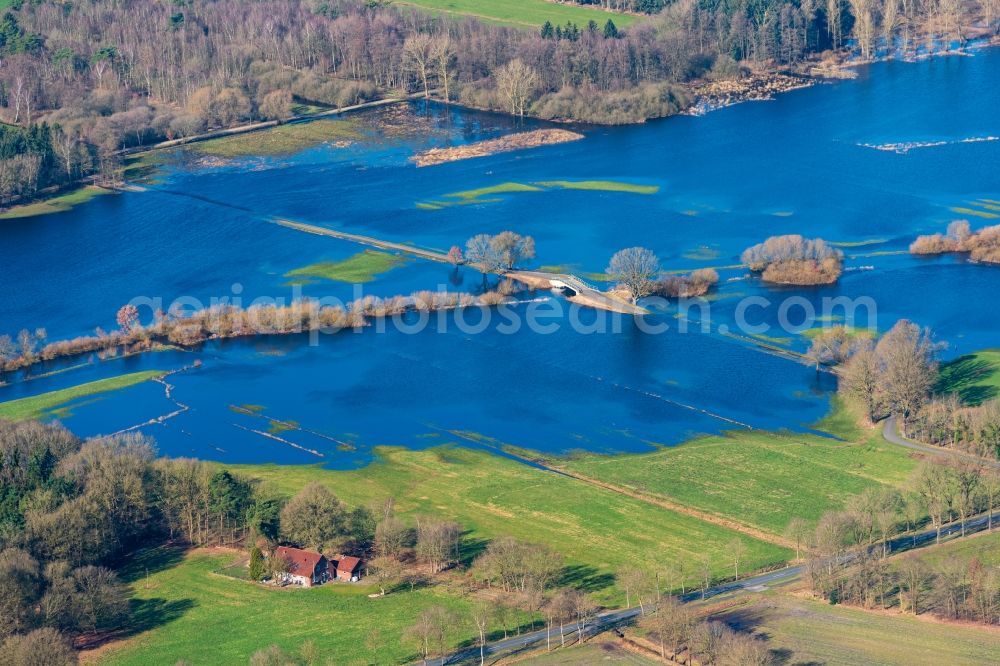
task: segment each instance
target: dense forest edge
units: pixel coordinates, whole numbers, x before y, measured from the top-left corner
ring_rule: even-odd
[[[736,3],[656,2],[614,3],[613,9],[638,12],[644,17],[622,30],[609,18],[606,23],[545,25],[520,30],[468,18],[447,18],[384,2],[277,0],[248,4],[231,0],[64,4],[49,0],[15,1],[0,22],[0,206],[52,194],[85,178],[111,188],[123,182],[122,151],[254,122],[273,121],[415,93],[439,101],[543,119],[597,123],[629,123],[761,96],[803,84],[802,74],[837,72],[838,62],[865,62],[880,57],[916,57],[996,35],[998,24],[997,0],[962,3],[944,0],[918,2],[850,0]]]

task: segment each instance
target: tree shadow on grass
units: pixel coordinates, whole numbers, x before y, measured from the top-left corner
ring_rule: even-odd
[[[942,366],[939,379],[935,386],[935,391],[940,393],[947,392],[956,392],[963,403],[971,405],[979,405],[997,396],[1000,392],[996,386],[977,384],[992,374],[996,369],[992,364],[972,355],[964,355]]]
[[[131,620],[125,630],[124,636],[139,634],[167,624],[180,618],[188,611],[195,607],[196,603],[193,599],[184,599],[168,600],[160,598],[153,598],[149,599],[130,599],[130,604],[132,615]]]
[[[763,605],[754,605],[727,611],[717,619],[733,630],[742,633],[748,633],[767,644],[771,641],[771,635],[760,629],[770,620],[774,620],[774,614],[783,612],[780,608],[776,609]],[[786,648],[773,648],[769,647],[768,650],[775,666],[821,666],[822,662],[809,661],[796,661],[794,652]]]
[[[113,630],[79,636],[74,641],[74,647],[80,650],[93,650],[109,642],[125,639],[151,630],[177,620],[196,605],[195,601],[191,599],[169,600],[158,598],[151,599],[133,599],[129,600],[131,615],[126,626]]]
[[[422,574],[407,576],[402,580],[391,585],[387,589],[387,594],[402,592],[412,592],[423,589],[433,587],[435,583],[431,578]]]
[[[484,552],[489,542],[488,540],[480,538],[470,538],[471,531],[467,531],[462,534],[462,538],[459,556],[459,565],[463,567],[468,568],[473,562],[477,558]]]
[[[756,605],[752,605],[744,608],[738,608],[726,611],[724,614],[714,619],[719,620],[733,630],[739,632],[755,632],[770,619],[772,618],[772,613],[780,611]]]
[[[117,571],[119,578],[126,583],[133,583],[147,576],[177,566],[184,558],[186,549],[176,546],[165,545],[160,547],[145,549],[137,552],[128,557]]]
[[[812,660],[804,661],[794,661],[794,651],[786,648],[776,648],[768,650],[772,659],[772,663],[776,666],[824,666],[825,662],[821,662]]]
[[[593,566],[574,564],[563,567],[559,573],[555,582],[556,587],[571,587],[584,592],[595,592],[612,586],[615,582],[615,578],[613,574],[600,571]]]

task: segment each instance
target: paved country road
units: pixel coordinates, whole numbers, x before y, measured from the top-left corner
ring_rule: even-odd
[[[705,592],[704,599],[728,593],[750,593],[791,580],[799,576],[804,568],[801,564],[757,575],[737,582],[731,582],[710,588]],[[641,613],[639,608],[609,610],[586,622],[581,631],[588,636],[634,619]],[[486,644],[484,652],[488,655],[523,649],[542,644],[546,641],[547,633],[545,629]],[[896,537],[888,542],[889,553],[901,552],[934,544],[938,536],[936,530],[932,529],[910,535]],[[448,664],[471,663],[479,661],[480,647],[473,646],[441,658],[427,659],[428,666],[444,666]],[[985,530],[990,524],[990,514],[985,514],[966,520],[965,525],[965,536]],[[954,522],[942,527],[939,534],[942,538],[954,535],[961,539],[962,527],[961,522]],[[563,626],[564,635],[568,638],[581,629],[578,623],[570,623]],[[695,601],[703,598],[701,591],[694,591],[681,596],[682,601]],[[552,644],[559,644],[559,632],[557,628],[551,635]],[[1000,526],[1000,510],[992,514],[993,523]],[[854,554],[847,554],[844,559],[853,559]]]
[[[1000,469],[1000,461],[994,461],[960,451],[921,443],[903,437],[899,433],[896,416],[892,415],[885,420],[882,432],[883,438],[888,442],[908,448],[941,456],[947,456],[991,467],[995,469]]]

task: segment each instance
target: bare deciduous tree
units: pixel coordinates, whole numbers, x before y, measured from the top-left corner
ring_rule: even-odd
[[[461,526],[454,522],[437,520],[430,518],[420,518],[417,524],[417,532],[416,553],[419,558],[430,565],[432,573],[437,573],[458,560],[462,530]]]
[[[786,537],[793,541],[795,545],[796,559],[800,559],[802,549],[805,545],[810,534],[811,530],[808,522],[803,519],[798,517],[794,517],[789,522],[785,530]]]
[[[506,102],[512,115],[524,116],[528,104],[535,92],[539,84],[539,77],[536,70],[519,59],[514,59],[497,69],[494,76],[498,92]]]
[[[937,376],[937,365],[936,356],[939,346],[932,341],[930,331],[906,320],[901,320],[879,340],[875,350],[881,365],[881,381],[888,406],[893,412],[900,415],[904,420],[917,411],[927,400]]]
[[[477,603],[472,607],[471,614],[473,622],[477,630],[479,638],[480,656],[480,660],[481,666],[485,663],[485,650],[487,630],[495,614],[492,605],[487,603]]]
[[[665,660],[668,658],[667,647],[670,647],[670,658],[677,654],[683,642],[689,638],[694,622],[694,616],[684,604],[672,596],[664,596],[659,600],[656,611],[645,620],[643,624],[656,633],[660,649],[660,657]]]
[[[841,374],[841,389],[849,396],[861,404],[869,421],[874,422],[880,415],[883,399],[881,390],[882,374],[878,356],[875,351],[874,345],[869,342],[860,346],[845,365]]]
[[[431,53],[436,69],[436,74],[439,85],[442,87],[442,91],[445,102],[451,102],[450,89],[450,85],[453,74],[452,73],[456,58],[456,52],[455,47],[449,36],[445,35],[434,39],[431,49]]]
[[[739,573],[740,563],[743,561],[747,554],[747,547],[744,541],[738,538],[735,538],[728,543],[728,550],[734,566],[734,576],[735,580],[739,581]]]
[[[381,595],[386,595],[389,587],[399,580],[403,570],[401,563],[393,557],[387,556],[377,556],[367,563],[368,574],[376,583],[379,587]]]
[[[434,65],[434,40],[430,35],[423,33],[418,33],[406,38],[403,47],[403,56],[408,68],[416,74],[421,83],[425,99],[429,99],[430,95],[429,78],[431,69]]]
[[[642,247],[633,247],[621,250],[612,256],[606,271],[610,277],[628,290],[633,302],[652,293],[655,286],[653,281],[659,273],[660,269],[659,262],[655,254],[650,250]]]

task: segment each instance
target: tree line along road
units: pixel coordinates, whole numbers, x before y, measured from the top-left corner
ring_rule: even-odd
[[[679,596],[682,601],[691,602],[731,593],[742,594],[762,591],[768,587],[788,582],[797,578],[804,571],[804,565],[792,566],[709,588],[705,592],[695,591]],[[592,620],[583,624],[575,622],[563,626],[563,633],[568,636],[578,632],[586,636],[591,636],[635,619],[641,612],[641,608],[629,608],[612,610],[599,614]],[[545,629],[486,644],[484,655],[497,655],[504,652],[524,650],[541,643],[552,635]],[[964,526],[958,520],[940,529],[940,537],[962,538],[980,532],[985,530],[994,522],[1000,522],[1000,510],[991,514],[985,514],[966,520]],[[887,551],[891,554],[925,547],[938,542],[938,530],[932,529],[896,537],[887,542]],[[415,663],[439,666],[461,663],[471,659],[479,660],[480,646],[473,646],[446,656]],[[846,563],[857,556],[857,551],[843,556]],[[871,547],[881,549],[883,545],[879,544]]]

